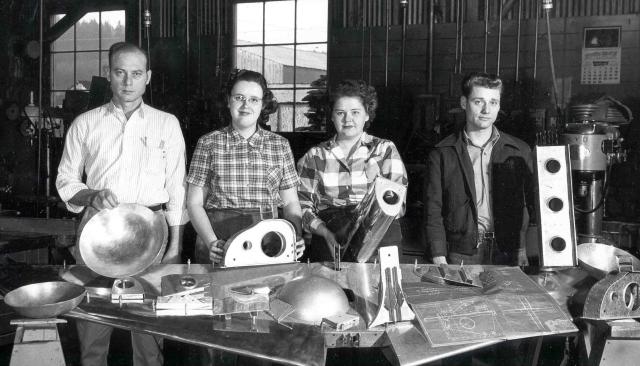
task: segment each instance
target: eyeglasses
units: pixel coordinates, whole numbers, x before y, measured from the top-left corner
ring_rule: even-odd
[[[243,95],[239,94],[235,94],[237,95],[232,95],[231,98],[232,100],[238,103],[243,103],[245,102],[253,106],[259,105],[262,101],[262,99],[261,98],[253,97],[247,97]]]

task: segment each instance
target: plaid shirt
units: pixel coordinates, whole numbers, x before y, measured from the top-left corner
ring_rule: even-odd
[[[345,206],[358,204],[364,197],[375,178],[379,175],[405,186],[408,184],[407,173],[398,151],[393,142],[379,138],[363,133],[359,145],[351,156],[345,156],[341,149],[335,141],[335,137],[310,149],[298,162],[298,169],[300,176],[300,185],[298,193],[303,213],[303,225],[306,230],[315,229],[322,221],[318,216],[318,212],[329,207]]]
[[[200,187],[208,185],[208,194],[205,204],[205,209],[212,208],[263,208],[270,212],[273,207],[280,204],[279,191],[297,187],[299,181],[288,140],[274,133],[260,128],[247,140],[230,126],[203,135],[198,142],[190,166],[187,182]]]

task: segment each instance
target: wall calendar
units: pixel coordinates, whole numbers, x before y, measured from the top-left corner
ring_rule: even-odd
[[[621,48],[620,27],[599,27],[597,28],[584,28],[584,39],[582,53],[581,84],[620,84],[621,60]]]

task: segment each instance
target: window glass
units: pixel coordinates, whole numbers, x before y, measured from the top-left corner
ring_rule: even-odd
[[[124,25],[125,21],[125,11],[110,11],[106,12],[101,12],[101,49],[108,49],[113,44],[125,40],[125,29]]]
[[[236,50],[236,64],[238,69],[246,69],[255,71],[262,72],[262,59],[263,61],[262,52],[262,47],[237,47]]]
[[[297,42],[327,42],[328,12],[328,5],[327,0],[298,0],[297,11],[297,26],[296,32]]]
[[[52,89],[59,90],[68,90],[72,88],[74,84],[74,53],[56,53],[51,56],[52,71],[52,75],[51,79],[52,83]]]
[[[295,1],[273,1],[265,3],[265,43],[270,44],[293,43],[295,35],[294,33],[295,15]]]
[[[241,69],[249,69],[262,72],[280,105],[278,112],[271,117],[270,125],[273,131],[286,132],[317,129],[322,123],[309,124],[309,119],[305,114],[310,112],[311,104],[318,104],[322,98],[316,96],[326,91],[327,56],[328,0],[287,0],[285,1],[256,1],[248,3],[243,2],[235,5],[235,30],[234,45],[235,67]]]
[[[326,44],[309,44],[305,45],[296,45],[296,86],[308,87],[314,81],[320,79],[321,75],[326,75],[327,55],[326,48]]]
[[[235,45],[260,44],[263,42],[263,3],[244,3],[236,5],[236,32]]]
[[[99,61],[100,52],[80,52],[76,54],[76,83],[75,85],[76,89],[85,90],[89,90],[90,88],[91,80],[93,76],[98,76],[100,72]]]
[[[51,50],[56,52],[63,51],[74,51],[74,27],[70,27],[67,31],[54,42],[53,42],[51,46]],[[56,23],[64,17],[64,15],[52,15],[52,24]]]
[[[100,48],[99,23],[99,13],[94,12],[87,14],[78,21],[75,26],[76,30],[76,51],[93,50],[97,50]]]
[[[282,87],[287,86],[291,87],[293,83],[294,65],[294,49],[290,46],[265,46],[264,65],[264,75],[270,87]]]
[[[66,90],[77,90],[90,89],[91,80],[93,76],[108,77],[108,50],[111,45],[125,40],[125,30],[126,14],[124,10],[97,12],[87,13],[61,36],[51,43],[51,106],[61,106]],[[51,24],[55,24],[64,18],[64,14],[57,14],[50,17]]]

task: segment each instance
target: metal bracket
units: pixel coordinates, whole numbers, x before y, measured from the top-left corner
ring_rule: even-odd
[[[630,256],[617,256],[616,258],[619,272],[638,272],[638,270],[634,267],[635,261],[634,262],[635,257],[628,255]]]
[[[401,284],[402,280],[402,276],[399,264],[398,250],[397,246],[380,247],[378,251],[380,260],[380,281],[378,301],[379,307],[377,314],[369,326],[369,328],[386,323],[393,322],[408,321],[414,319],[415,315],[408,305]]]
[[[123,278],[119,278],[115,280],[112,289],[111,298],[111,302],[116,304],[133,303],[144,303],[144,289],[141,283],[133,277],[125,277]]]

